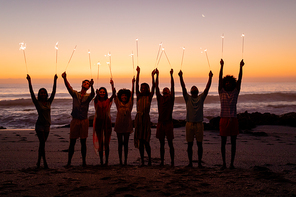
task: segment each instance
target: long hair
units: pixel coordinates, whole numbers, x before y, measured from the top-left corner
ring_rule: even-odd
[[[107,100],[108,98],[108,93],[106,88],[105,87],[101,87],[100,86],[99,91],[103,89],[105,92],[106,93],[104,97],[104,100]]]
[[[141,92],[140,93],[141,96],[146,96],[150,95],[150,89],[149,84],[145,83],[142,83],[141,86],[146,86],[147,90],[147,92],[145,94]]]
[[[122,94],[125,94],[127,96],[127,100],[128,102],[131,96],[131,91],[127,89],[120,89],[117,94],[117,96],[120,102],[122,102],[121,97]]]
[[[37,98],[39,102],[41,99],[41,95],[40,97],[41,91],[45,91],[46,95],[46,101],[48,98],[48,93],[46,89],[44,88],[40,88],[38,92],[38,97]]]

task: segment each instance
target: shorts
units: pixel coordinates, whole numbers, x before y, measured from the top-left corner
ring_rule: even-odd
[[[167,136],[167,140],[171,140],[174,139],[173,127],[173,122],[171,121],[169,122],[158,122],[157,127],[156,138],[157,138],[161,140],[161,139],[165,139],[165,136]]]
[[[186,122],[186,141],[189,142],[193,142],[194,140],[194,135],[197,141],[198,142],[202,142],[203,140],[204,130],[204,126],[202,122]]]
[[[220,136],[235,136],[239,134],[239,126],[238,119],[234,117],[230,118],[231,117],[223,118],[221,116],[219,126],[220,133]]]
[[[81,120],[73,118],[71,121],[70,126],[70,139],[76,139],[80,138],[81,139],[86,139],[88,136],[89,120],[87,119]]]

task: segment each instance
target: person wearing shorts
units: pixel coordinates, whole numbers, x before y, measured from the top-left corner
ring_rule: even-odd
[[[163,89],[163,95],[160,94],[159,85],[159,80],[158,78],[159,72],[156,68],[156,91],[158,107],[158,111],[159,115],[158,120],[156,136],[159,139],[160,143],[160,148],[161,164],[159,165],[163,166],[164,164],[164,155],[165,151],[164,147],[165,143],[165,136],[167,136],[167,139],[170,150],[171,164],[171,166],[174,166],[174,155],[173,138],[174,140],[173,127],[172,114],[173,110],[175,95],[174,88],[173,69],[170,70],[171,82],[171,89],[170,91],[167,87]]]
[[[67,167],[71,166],[71,161],[74,153],[74,149],[76,142],[77,139],[80,138],[81,147],[82,161],[82,165],[86,167],[86,139],[88,136],[88,129],[89,125],[88,114],[89,104],[94,97],[95,93],[94,92],[93,83],[94,83],[92,78],[90,82],[89,80],[84,80],[82,83],[81,91],[79,92],[73,90],[69,83],[67,79],[66,73],[65,71],[62,75],[66,87],[73,99],[72,111],[71,116],[72,114],[72,119],[70,125],[70,142],[68,154],[68,162],[66,166]],[[91,94],[87,94],[86,92],[89,88],[90,86],[91,88]]]
[[[180,79],[180,83],[182,87],[183,96],[186,103],[186,140],[188,144],[188,146],[187,150],[189,162],[188,167],[192,167],[193,166],[192,161],[193,150],[192,149],[193,147],[194,137],[196,138],[198,149],[198,167],[202,167],[202,162],[203,148],[202,144],[204,131],[203,120],[203,108],[204,102],[210,88],[212,80],[213,75],[211,71],[209,73],[209,77],[208,82],[204,91],[204,92],[199,95],[198,96],[199,91],[197,87],[196,86],[192,86],[191,91],[191,95],[188,94],[186,88],[185,83],[183,77],[183,73],[180,69],[179,75]]]
[[[237,118],[237,111],[236,107],[237,101],[241,86],[242,76],[242,67],[244,66],[244,62],[242,59],[240,63],[240,68],[238,80],[232,76],[228,75],[223,78],[223,72],[224,62],[221,58],[220,64],[221,66],[219,76],[219,84],[218,88],[220,100],[221,108],[219,127],[221,139],[221,151],[223,164],[221,169],[225,169],[226,167],[225,152],[225,148],[227,139],[227,135],[231,137],[231,160],[230,169],[234,169],[234,162],[236,151],[236,140],[239,133],[239,124]]]

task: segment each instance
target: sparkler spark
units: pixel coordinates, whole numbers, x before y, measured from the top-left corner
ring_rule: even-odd
[[[20,47],[20,49],[18,49],[23,51],[24,59],[26,67],[27,75],[28,73],[28,69],[27,65],[25,52],[26,46],[26,44],[24,43],[19,43]]]

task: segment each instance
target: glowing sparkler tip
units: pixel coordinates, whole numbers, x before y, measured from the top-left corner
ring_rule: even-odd
[[[110,62],[106,62],[108,66],[109,64],[110,66]]]
[[[26,48],[26,44],[24,43],[19,43],[19,45],[21,45],[19,50],[25,50]]]
[[[202,17],[205,17],[204,13],[203,15],[202,13]]]
[[[55,46],[55,49],[58,50],[58,41]]]
[[[101,65],[99,61],[97,64],[97,65]]]
[[[166,49],[162,48],[162,52],[163,51]]]
[[[89,55],[90,54],[90,50],[88,50]]]
[[[241,37],[244,37],[246,35],[242,34]]]
[[[183,50],[185,50],[185,47],[182,47]]]
[[[208,49],[203,50],[206,52],[207,50]]]

